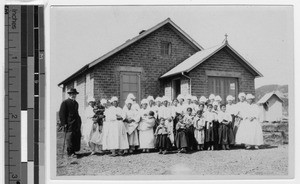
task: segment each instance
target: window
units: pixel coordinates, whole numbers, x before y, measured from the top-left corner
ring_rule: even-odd
[[[223,102],[226,102],[226,97],[229,95],[231,95],[237,99],[238,89],[238,80],[237,78],[225,77],[210,77],[209,75],[208,80],[208,90],[209,94],[220,95],[221,99],[222,97]]]
[[[171,47],[171,42],[167,42],[163,41],[162,43],[161,41],[161,55],[164,56],[170,56],[171,55],[171,51],[172,45]]]
[[[140,93],[140,80],[139,73],[131,72],[123,72],[125,73],[121,73],[121,79],[120,83],[121,91],[120,90],[121,94],[120,105],[123,106],[126,99],[129,93],[132,93],[136,98],[137,103],[139,103]]]

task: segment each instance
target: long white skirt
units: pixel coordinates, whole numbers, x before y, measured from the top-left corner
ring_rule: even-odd
[[[92,119],[88,119],[88,117],[85,122],[84,124],[83,122],[82,129],[82,133],[83,139],[88,146],[88,144],[89,143],[91,136],[91,134],[93,123]]]
[[[147,149],[154,148],[154,135],[153,128],[151,128],[147,130],[140,130],[139,132],[140,148],[143,149]]]
[[[138,146],[139,144],[138,132],[136,128],[130,135],[128,133],[128,141],[130,146]]]
[[[237,131],[236,136],[236,144],[257,145],[262,145],[263,143],[263,134],[261,124],[256,120],[251,121],[248,119],[242,121],[241,122]]]
[[[91,133],[90,138],[90,142],[98,145],[102,145],[102,138],[103,134],[99,132],[99,128],[100,128],[98,124],[93,125],[95,126],[95,130],[93,127],[92,129],[90,135]]]
[[[102,140],[103,150],[122,149],[128,149],[129,147],[126,129],[124,124],[123,121],[111,121],[109,122],[103,122],[103,135]]]

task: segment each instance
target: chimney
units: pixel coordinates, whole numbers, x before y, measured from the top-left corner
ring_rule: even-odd
[[[140,34],[144,33],[146,30],[142,30],[138,33]]]

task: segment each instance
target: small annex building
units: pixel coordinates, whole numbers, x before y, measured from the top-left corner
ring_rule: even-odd
[[[123,106],[125,99],[129,93],[133,93],[137,98],[137,103],[149,95],[156,97],[164,95],[172,99],[176,98],[179,93],[184,95],[189,94],[199,97],[203,95],[207,97],[211,93],[222,96],[223,101],[230,94],[237,98],[239,92],[251,93],[255,94],[254,79],[263,75],[235,50],[230,46],[227,40],[216,46],[206,49],[196,42],[169,18],[151,28],[140,32],[137,36],[127,41],[123,44],[93,61],[88,63],[76,72],[58,84],[62,89],[63,99],[67,98],[66,93],[70,88],[76,88],[79,92],[77,99],[80,111],[84,111],[87,106],[87,98],[91,96],[98,100],[104,98],[108,99],[112,96],[117,96],[120,100],[120,105]]]
[[[280,97],[276,92],[271,92],[266,94],[256,103],[259,105],[261,112],[261,114],[260,121],[265,122],[263,121],[272,122],[278,122],[282,120],[283,116],[283,101]]]

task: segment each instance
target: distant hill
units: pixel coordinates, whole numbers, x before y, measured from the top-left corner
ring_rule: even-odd
[[[277,85],[273,84],[271,85],[265,85],[258,88],[255,91],[256,100],[258,101],[260,99],[266,94],[271,92],[276,91],[280,92],[282,96],[280,96],[283,101],[283,115],[287,116],[288,114],[288,85]]]

